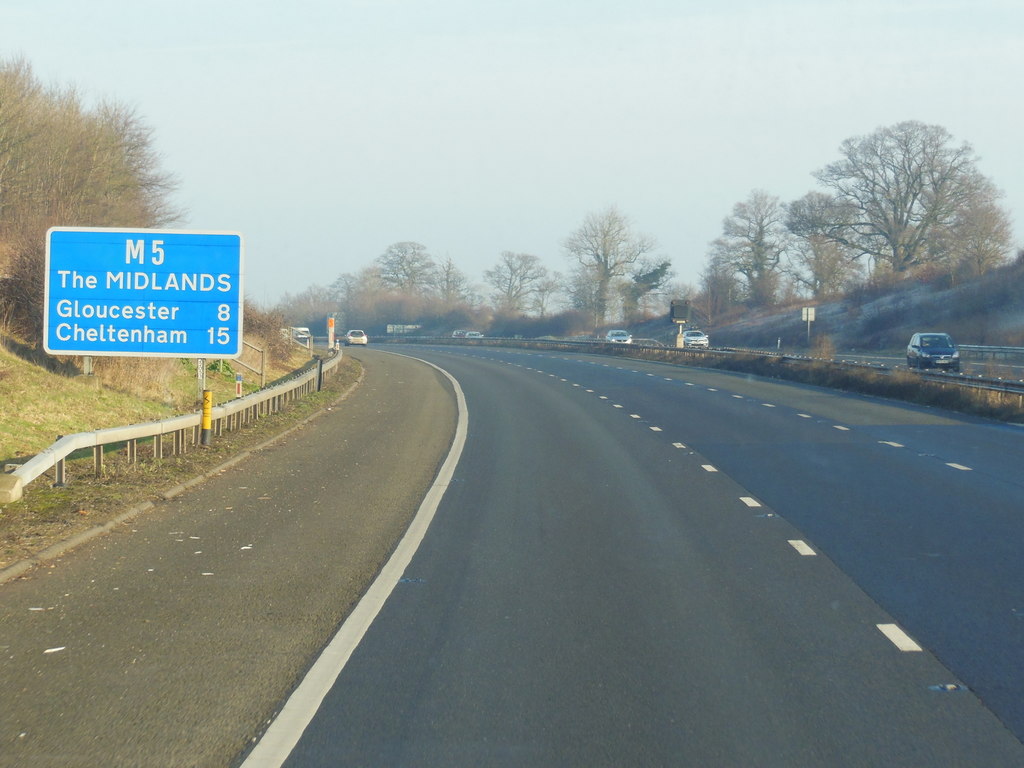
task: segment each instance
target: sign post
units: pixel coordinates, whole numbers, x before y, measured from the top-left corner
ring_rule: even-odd
[[[681,299],[679,300],[671,300],[670,305],[670,315],[671,319],[677,326],[677,331],[676,348],[685,348],[683,333],[684,327],[690,319],[691,311],[689,300]]]
[[[210,358],[235,358],[241,354],[243,302],[242,279],[243,244],[240,233],[162,230],[57,227],[47,232],[44,332],[44,350],[56,355]]]
[[[810,345],[811,329],[811,324],[815,319],[815,307],[804,307],[802,310],[802,320],[807,321],[807,339],[808,345]]]

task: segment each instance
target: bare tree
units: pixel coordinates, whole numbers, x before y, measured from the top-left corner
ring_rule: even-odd
[[[317,285],[313,285],[296,294],[285,294],[272,311],[282,317],[287,325],[309,327],[314,335],[326,335],[327,318],[337,312],[338,306],[333,288]]]
[[[859,254],[844,244],[842,233],[854,214],[852,207],[838,201],[833,195],[814,191],[785,206],[785,226],[793,238],[788,263],[783,269],[789,277],[808,290],[814,298],[819,299],[840,295],[860,271],[857,262]]]
[[[30,337],[42,330],[43,244],[47,227],[60,225],[154,227],[173,223],[181,214],[168,203],[176,184],[173,178],[160,170],[151,131],[133,110],[109,102],[94,110],[86,109],[73,89],[43,89],[23,59],[0,63],[0,277],[0,313]]]
[[[933,248],[938,254],[935,260],[944,262],[954,280],[958,277],[972,278],[982,276],[994,268],[1007,263],[1012,247],[1012,224],[1006,211],[996,203],[994,197],[980,195],[958,211],[952,222],[933,239]]]
[[[700,293],[692,299],[691,303],[699,307],[709,324],[729,312],[738,303],[740,290],[735,270],[727,254],[713,244],[706,265],[700,276]]]
[[[549,306],[553,299],[563,292],[564,286],[564,277],[559,273],[555,272],[548,274],[536,282],[530,300],[530,308],[537,316],[544,318],[548,316],[550,310]]]
[[[437,267],[436,276],[436,289],[438,298],[444,311],[449,311],[457,305],[468,303],[469,299],[468,279],[462,271],[458,269],[451,257],[447,256]]]
[[[412,296],[427,294],[435,283],[436,273],[436,264],[423,245],[416,242],[403,241],[392,244],[377,260],[380,270],[381,280],[404,294]]]
[[[870,135],[846,139],[840,147],[841,159],[816,173],[814,177],[855,213],[841,232],[834,236],[838,241],[889,266],[894,273],[901,273],[937,257],[930,245],[939,232],[951,226],[957,215],[990,186],[977,169],[974,151],[966,142],[955,146],[952,137],[944,128],[915,121],[907,121],[888,127],[880,128]]]
[[[657,246],[650,236],[633,233],[628,219],[613,206],[600,213],[589,214],[579,228],[563,242],[568,255],[583,268],[575,273],[576,280],[589,279],[594,283],[591,290],[579,291],[580,285],[573,293],[578,297],[589,294],[591,306],[587,308],[593,313],[595,327],[603,326],[607,317],[611,286],[614,279],[626,275],[631,266]]]
[[[506,251],[501,254],[497,265],[483,273],[485,280],[494,290],[492,298],[498,311],[509,313],[520,313],[524,311],[530,297],[536,289],[539,282],[547,276],[547,270],[543,267],[539,258],[529,254]]]
[[[731,215],[723,220],[723,236],[712,244],[716,251],[745,279],[747,299],[753,306],[767,306],[774,302],[779,282],[780,261],[788,245],[786,231],[782,225],[784,210],[778,198],[762,190],[754,190],[745,201],[735,204]]]

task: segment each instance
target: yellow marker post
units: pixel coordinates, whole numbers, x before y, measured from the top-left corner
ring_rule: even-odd
[[[201,446],[207,446],[211,445],[212,437],[212,391],[208,389],[204,389],[202,393],[202,411],[201,434]]]

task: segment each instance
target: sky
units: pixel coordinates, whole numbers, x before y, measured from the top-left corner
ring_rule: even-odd
[[[237,0],[3,0],[0,4],[0,59],[22,58],[46,85],[75,88],[87,104],[107,100],[132,107],[150,127],[165,170],[180,182],[172,202],[187,212],[175,229],[241,232],[245,243],[245,293],[263,307],[368,266],[394,242],[417,241],[437,260],[450,258],[478,287],[504,251],[533,254],[551,270],[566,273],[572,266],[561,244],[588,216],[614,206],[658,245],[655,255],[672,260],[677,281],[697,286],[709,249],[734,205],[758,188],[789,202],[816,188],[813,172],[838,159],[841,141],[910,119],[941,126],[978,153],[980,170],[995,183],[1015,224],[1017,247],[1024,245],[1024,156],[1020,86],[1024,69],[1024,4],[1017,0],[702,0],[292,0],[283,4]]]

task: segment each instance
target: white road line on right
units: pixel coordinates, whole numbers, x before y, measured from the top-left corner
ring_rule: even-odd
[[[946,465],[954,469],[962,471],[972,471],[972,468],[956,463],[951,462],[947,462]]]
[[[901,448],[905,447],[904,445],[896,442],[888,441],[879,441],[880,444],[886,445],[897,448]]]
[[[703,464],[705,465],[701,465],[704,470],[710,473],[718,472],[717,467],[716,469],[713,465],[707,464]]]
[[[801,556],[816,556],[817,553],[805,542],[801,540],[788,540],[788,542]]]
[[[850,428],[845,426],[839,425],[833,425],[833,428],[840,431],[850,431]]]
[[[919,652],[923,649],[914,641],[899,627],[895,624],[876,624],[877,628],[900,650],[906,652]]]

